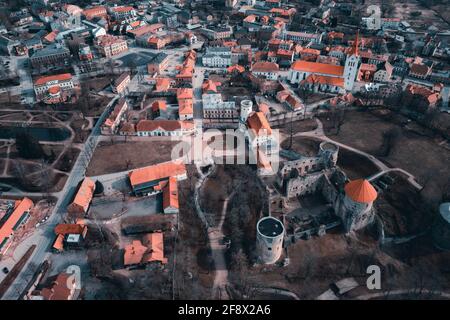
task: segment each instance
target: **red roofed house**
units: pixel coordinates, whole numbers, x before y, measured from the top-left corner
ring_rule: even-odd
[[[247,131],[246,135],[251,146],[254,150],[258,150],[260,148],[266,149],[266,153],[270,154],[272,150],[273,144],[275,142],[275,138],[272,133],[272,130],[269,123],[267,119],[263,113],[258,111],[259,112],[252,112],[247,119]]]
[[[121,94],[124,92],[131,80],[131,77],[129,72],[124,72],[117,78],[116,78],[112,84],[112,91],[115,93]]]
[[[178,189],[177,186],[177,179],[173,177],[170,177],[166,184],[163,188],[163,210],[165,214],[177,214],[179,211]]]
[[[186,165],[179,160],[177,161],[171,161],[145,167],[134,170],[129,173],[129,180],[134,194],[138,196],[146,195],[150,193],[161,192],[161,182],[167,182],[171,176],[179,180],[183,180],[187,178]]]
[[[180,120],[189,120],[193,119],[193,89],[191,88],[181,88],[177,89],[177,98],[179,106],[179,116]]]
[[[12,243],[13,236],[15,231],[28,220],[29,213],[33,206],[33,202],[28,198],[24,198],[21,200],[8,200],[4,199],[0,200],[0,254],[4,254],[8,249]]]
[[[322,91],[320,92],[341,93],[345,93],[344,86],[344,79],[336,77],[323,76],[312,74],[305,79],[301,83],[302,87],[305,87],[315,92]]]
[[[136,126],[136,132],[138,136],[181,136],[187,134],[192,134],[194,131],[194,124],[190,121],[166,120],[140,120]]]
[[[105,121],[101,127],[101,130],[102,134],[114,134],[116,133],[121,121],[122,121],[126,112],[128,108],[127,101],[123,98],[121,98],[116,104],[113,111],[112,111],[110,115]]]
[[[277,80],[279,76],[279,65],[273,62],[264,61],[260,61],[255,63],[254,63],[251,68],[251,72],[256,76],[258,77],[262,77],[269,80]]]
[[[440,97],[440,94],[429,89],[423,86],[412,84],[408,84],[403,94],[402,99],[402,103],[407,106],[413,108],[417,109],[421,112],[425,112],[431,107],[435,107]]]
[[[52,282],[50,286],[36,292],[31,295],[30,299],[35,300],[73,300],[76,292],[77,287],[76,278],[74,275],[70,274],[64,272],[57,275]]]
[[[72,202],[68,205],[67,210],[70,214],[77,216],[84,216],[87,212],[93,196],[95,189],[95,182],[89,178],[86,177],[82,182]]]
[[[64,249],[64,247],[79,247],[85,238],[87,234],[88,228],[85,224],[77,223],[75,224],[59,224],[55,227],[54,231],[57,236],[53,244],[53,249],[57,252],[62,252]]]
[[[142,243],[140,240],[133,240],[133,242],[125,247],[124,260],[124,266],[143,265],[152,262],[159,262],[163,264],[167,264],[167,258],[164,257],[164,244],[163,233],[159,232],[147,234],[143,237]]]
[[[91,20],[97,17],[103,18],[107,17],[107,12],[106,7],[102,6],[95,6],[97,7],[88,8],[83,10],[83,14],[86,18],[87,20]]]
[[[50,103],[53,101],[60,102],[64,100],[73,93],[74,85],[71,73],[66,73],[64,74],[60,74],[48,76],[44,76],[40,77],[34,81],[34,89],[36,96],[37,100],[43,100]]]
[[[128,51],[127,41],[121,38],[110,35],[103,35],[96,38],[94,42],[96,47],[100,51],[103,56],[108,58],[113,56],[118,55],[123,52]]]

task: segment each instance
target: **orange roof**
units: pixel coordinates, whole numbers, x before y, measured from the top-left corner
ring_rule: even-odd
[[[64,235],[59,233],[53,245],[53,248],[59,251],[63,251],[64,248],[63,243],[64,239]]]
[[[168,78],[159,78],[155,80],[157,81],[156,82],[155,91],[166,91],[170,86],[170,79]]]
[[[191,88],[178,88],[177,91],[177,98],[178,100],[183,99],[192,99],[193,97],[193,89]]]
[[[193,101],[190,99],[181,99],[183,100],[179,100],[178,105],[179,103],[179,115],[188,115],[193,114]]]
[[[332,85],[330,86],[344,87],[344,80],[343,78],[335,77],[323,76],[314,74],[310,74],[306,79],[307,84],[308,83],[323,84]]]
[[[374,201],[377,197],[377,192],[373,186],[372,186],[368,180],[364,179],[358,179],[350,182],[346,184],[344,189],[347,196],[351,199],[356,202],[363,203],[370,203]]]
[[[143,132],[159,130],[166,131],[172,131],[186,129],[184,130],[193,129],[193,123],[188,121],[168,120],[140,120],[136,126],[136,131],[140,132],[145,131]]]
[[[54,86],[50,87],[48,91],[49,93],[55,95],[53,94],[57,94],[59,93],[61,89],[59,85]]]
[[[166,101],[162,100],[157,100],[153,102],[151,106],[153,112],[155,112],[161,110],[166,110],[167,108]]]
[[[163,189],[163,208],[165,209],[171,207],[169,208],[174,208],[178,209],[179,207],[178,192],[177,186],[177,182],[176,178],[172,177],[170,177],[167,184],[166,185]]]
[[[217,86],[220,85],[220,82],[215,82],[211,80],[208,80],[203,83],[202,88],[204,93],[213,91],[211,92],[217,93]]]
[[[279,71],[279,67],[278,64],[272,62],[264,61],[260,61],[255,63],[252,65],[252,71],[257,72],[275,72]]]
[[[232,73],[232,72],[236,71],[240,73],[244,72],[245,70],[246,69],[242,66],[238,65],[233,65],[229,67],[228,66],[227,71],[228,73]]]
[[[35,80],[34,84],[35,86],[42,85],[46,84],[47,82],[54,81],[67,81],[72,79],[72,75],[69,73],[63,73],[65,74],[60,74],[48,76],[43,76]]]
[[[131,244],[130,244],[125,247],[124,260],[124,265],[131,265],[140,264],[144,255],[144,254],[147,250],[147,247],[146,247],[142,244],[140,240],[133,240]]]
[[[25,212],[29,211],[33,205],[33,202],[28,198],[24,198],[21,200],[16,200],[14,204],[14,208],[11,214],[3,223],[0,227],[0,244],[2,244],[5,239],[10,237],[13,232],[16,225]]]
[[[43,38],[44,40],[50,42],[54,42],[57,35],[58,35],[59,31],[52,31]]]
[[[90,203],[92,199],[95,188],[95,182],[89,178],[85,178],[81,184],[79,189],[72,203],[70,204],[75,204],[83,208],[85,213],[87,211]]]
[[[155,261],[159,261],[166,265],[168,259],[164,257],[164,250],[163,233],[156,232],[145,235],[142,242],[139,240],[133,240],[131,244],[130,244],[125,247],[124,260],[124,265],[133,265]]]
[[[343,76],[344,68],[343,66],[339,66],[321,63],[305,61],[303,60],[297,60],[292,64],[291,69],[302,72],[317,73],[332,75],[337,76]]]
[[[137,169],[130,172],[129,175],[130,182],[132,186],[137,186],[137,185],[157,180],[165,179],[171,176],[181,175],[186,173],[186,169],[185,164],[180,161],[170,161],[168,162],[162,163]]]
[[[77,224],[58,224],[55,228],[54,230],[55,234],[59,235],[74,234],[78,234],[83,235],[87,230],[87,226],[83,224],[75,223]]]
[[[258,135],[268,135],[272,134],[272,131],[269,123],[267,119],[263,113],[261,112],[253,112],[249,117],[247,120],[248,125],[249,129],[254,130],[257,136]]]
[[[120,6],[122,7],[117,7],[113,8],[113,11],[118,12],[128,12],[133,10],[135,9],[131,6]]]
[[[144,257],[144,262],[160,261],[164,264],[168,263],[167,262],[167,258],[164,257],[164,248],[163,233],[157,232],[148,234],[143,237],[143,242],[149,250]]]

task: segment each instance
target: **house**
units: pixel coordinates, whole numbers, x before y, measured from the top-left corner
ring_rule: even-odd
[[[131,6],[113,6],[115,7],[110,7],[110,11],[112,18],[113,16],[115,20],[124,20],[133,19],[137,14],[136,10]]]
[[[311,43],[309,42],[316,43],[321,43],[323,34],[309,33],[305,32],[285,31],[281,33],[280,38],[284,40],[291,40],[298,43],[300,42],[304,42]]]
[[[80,223],[70,224],[62,223],[64,224],[59,224],[53,229],[56,235],[56,239],[53,243],[52,249],[56,252],[60,252],[64,251],[64,248],[78,248],[82,245],[84,240],[86,237],[88,229],[87,225],[82,224]]]
[[[252,112],[249,116],[247,120],[247,129],[246,136],[248,140],[251,147],[255,150],[262,148],[267,152],[265,153],[270,154],[275,141],[270,125],[267,119],[263,113],[258,111],[259,112]]]
[[[124,52],[128,51],[127,41],[121,38],[110,35],[104,35],[96,38],[94,42],[97,48],[103,56],[109,58],[120,54]]]
[[[110,115],[105,121],[101,127],[101,130],[102,134],[115,134],[117,131],[121,121],[122,121],[126,112],[128,108],[128,106],[127,102],[124,98],[120,98]]]
[[[53,279],[50,286],[38,291],[33,293],[30,298],[32,300],[73,300],[74,298],[77,287],[76,278],[73,274],[63,272],[59,274],[55,277],[52,277]]]
[[[136,130],[137,136],[182,136],[188,134],[192,134],[194,131],[194,127],[193,123],[189,121],[167,120],[140,120],[136,126]]]
[[[35,51],[30,58],[31,63],[33,68],[48,67],[61,67],[69,65],[71,55],[69,49],[60,45],[61,44],[57,43],[48,46],[42,49]]]
[[[174,177],[177,181],[187,179],[187,173],[185,165],[181,160],[176,160],[162,163],[133,170],[128,174],[130,183],[134,194],[137,196],[142,196],[151,193],[160,193],[162,190],[160,184],[168,181],[170,177]]]
[[[203,66],[210,67],[222,68],[226,68],[232,65],[233,64],[232,62],[231,55],[221,54],[207,53],[202,56],[202,62]]]
[[[1,199],[0,202],[0,254],[5,254],[9,248],[12,243],[12,239],[14,238],[14,232],[22,225],[28,220],[30,212],[33,206],[33,202],[28,198],[25,197],[21,200],[13,200]]]
[[[165,100],[156,100],[151,104],[151,108],[152,114],[153,119],[160,117],[166,118],[167,109],[167,105]]]
[[[159,73],[157,74],[159,74],[167,68],[169,61],[169,57],[166,53],[160,52],[148,63],[147,68],[149,74]]]
[[[271,62],[264,61],[261,61],[254,63],[251,68],[251,72],[256,76],[258,77],[262,77],[268,80],[277,80],[279,76],[279,68],[278,64]]]
[[[238,114],[234,101],[226,101],[228,102],[222,100],[222,95],[218,92],[217,87],[221,83],[208,80],[202,84],[203,94],[202,93],[203,116],[204,119],[214,120],[233,119],[237,120]]]
[[[112,90],[114,93],[121,94],[124,92],[131,80],[130,73],[128,72],[124,72],[117,78],[116,78],[112,84]]]
[[[407,106],[411,108],[416,109],[420,112],[424,113],[431,108],[435,107],[440,97],[440,94],[423,86],[414,84],[408,84],[404,91],[402,99],[402,103]]]
[[[173,177],[170,177],[166,184],[163,188],[163,210],[165,214],[177,214],[179,211],[179,203],[178,194],[177,179]]]
[[[410,67],[409,74],[409,76],[420,79],[426,79],[431,74],[432,70],[432,68],[424,64],[420,63],[412,63]]]
[[[81,183],[77,192],[72,202],[68,205],[67,210],[70,214],[77,216],[84,216],[87,212],[93,197],[95,189],[95,182],[89,178],[86,177]]]
[[[383,82],[381,83],[389,82],[391,79],[393,72],[393,66],[388,62],[384,62],[374,74],[374,76],[373,78],[375,82]]]
[[[8,55],[12,55],[15,51],[15,47],[19,45],[20,45],[20,41],[11,39],[4,35],[0,35],[0,52],[4,53]]]
[[[37,101],[43,101],[49,104],[57,103],[66,101],[68,97],[72,95],[75,87],[71,73],[65,73],[63,74],[58,74],[50,76],[44,76],[37,78],[34,82],[34,89]]]
[[[181,88],[177,89],[177,97],[179,108],[179,116],[180,120],[189,120],[193,119],[193,89],[191,88]]]
[[[88,20],[92,20],[95,18],[104,18],[108,16],[107,11],[105,6],[94,6],[96,7],[87,8],[83,10],[83,14],[86,18]]]
[[[164,257],[164,244],[163,233],[159,232],[144,235],[142,242],[139,240],[133,240],[131,244],[130,244],[125,247],[124,258],[124,265],[127,266],[144,265],[153,262],[158,262],[162,264],[167,264],[167,258]]]

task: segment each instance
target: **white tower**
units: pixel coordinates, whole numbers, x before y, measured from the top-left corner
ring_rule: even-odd
[[[250,100],[242,100],[241,103],[240,115],[239,124],[239,129],[243,131],[247,130],[246,129],[246,123],[249,116],[252,111],[253,102]]]
[[[357,33],[355,41],[352,49],[347,56],[345,63],[344,74],[344,88],[348,91],[352,91],[356,79],[360,64],[360,59],[358,50],[359,44],[359,34]]]
[[[256,243],[258,256],[261,262],[267,264],[274,264],[280,257],[282,253],[283,247],[283,242],[285,229],[281,221],[275,218],[269,216],[263,218],[258,221],[257,226],[257,245]]]

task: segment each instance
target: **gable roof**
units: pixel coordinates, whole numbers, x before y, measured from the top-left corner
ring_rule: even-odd
[[[163,189],[163,209],[170,208],[174,208],[179,209],[178,190],[176,177],[170,177],[166,185]]]
[[[26,197],[21,200],[16,200],[14,203],[14,208],[12,212],[9,217],[3,216],[1,220],[6,219],[5,221],[1,222],[0,229],[0,245],[12,234],[16,225],[20,220],[24,213],[30,210],[33,205],[33,203],[30,199]]]
[[[63,73],[65,74],[60,74],[48,76],[42,76],[35,80],[34,85],[37,86],[46,84],[47,82],[54,81],[67,81],[72,79],[72,75],[69,73]]]
[[[272,134],[272,130],[268,121],[264,114],[261,112],[253,112],[249,117],[247,120],[248,125],[249,129],[253,130],[256,134],[257,135],[268,135]]]
[[[179,161],[171,161],[149,166],[134,170],[129,173],[129,177],[131,185],[134,186],[145,183],[157,180],[165,179],[171,176],[181,175],[186,173],[186,169],[185,164],[178,160]]]
[[[291,69],[296,71],[314,73],[318,73],[331,75],[338,76],[342,77],[344,72],[344,68],[343,66],[339,66],[328,64],[313,62],[301,60],[297,60],[292,64]]]
[[[94,193],[95,187],[95,182],[89,178],[85,178],[81,184],[74,199],[71,204],[75,204],[83,208],[85,212],[86,212],[92,199]]]

